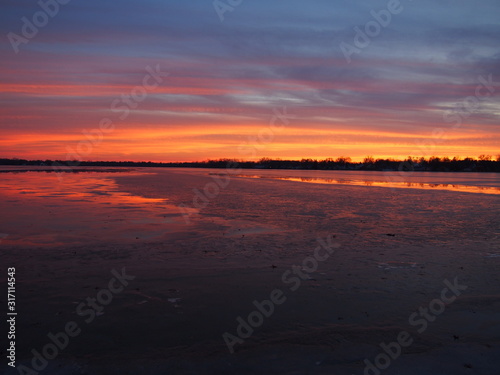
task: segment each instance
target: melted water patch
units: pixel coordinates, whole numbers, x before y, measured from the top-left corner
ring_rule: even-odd
[[[310,183],[321,184],[332,184],[358,186],[380,187],[393,188],[407,188],[431,190],[442,190],[473,193],[492,194],[500,194],[500,187],[490,186],[478,186],[457,184],[439,183],[429,183],[406,181],[398,182],[388,179],[387,181],[377,180],[336,179],[324,177],[291,177],[266,175],[244,174],[240,174],[235,176],[236,177],[272,179]]]

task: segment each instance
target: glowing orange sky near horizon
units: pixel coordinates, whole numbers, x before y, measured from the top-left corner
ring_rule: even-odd
[[[353,106],[305,106],[291,102],[287,106],[270,105],[257,89],[263,88],[284,87],[295,92],[310,93],[317,89],[306,82],[220,79],[183,79],[176,77],[168,85],[155,87],[141,102],[132,101],[136,108],[123,107],[122,93],[130,94],[135,86],[128,84],[70,84],[54,83],[24,84],[19,83],[0,84],[0,96],[16,98],[20,103],[0,109],[0,118],[4,126],[0,147],[0,157],[10,158],[75,160],[194,161],[223,158],[233,158],[241,160],[257,160],[263,157],[287,159],[351,157],[353,161],[360,161],[368,155],[378,158],[394,158],[442,156],[475,157],[485,153],[494,156],[499,153],[497,137],[487,130],[492,126],[477,123],[472,117],[456,128],[442,119],[442,111],[410,103],[402,110],[391,110]],[[374,86],[368,84],[350,84],[346,82],[339,85],[354,91],[371,92]],[[109,119],[115,128],[100,130],[101,119]],[[215,105],[206,102],[205,98],[212,96],[225,98]],[[276,111],[288,113],[284,123],[276,116]],[[426,89],[435,90],[448,90],[433,83]]]
[[[355,161],[361,161],[365,156],[370,155],[376,158],[404,158],[410,155],[417,157],[443,156],[476,157],[482,154],[496,155],[497,149],[493,146],[488,147],[460,144],[460,135],[454,134],[457,139],[448,139],[379,132],[365,133],[356,133],[346,130],[337,132],[316,130],[312,132],[306,128],[298,128],[271,132],[269,127],[260,125],[239,127],[237,136],[233,134],[230,127],[216,126],[211,127],[200,125],[200,129],[174,130],[143,130],[139,128],[117,129],[107,134],[89,127],[90,139],[82,133],[52,134],[5,134],[0,141],[1,156],[31,159],[92,160],[175,161],[188,161],[224,158],[233,158],[241,160],[257,160],[263,157],[287,159],[300,159],[304,158],[323,159],[330,157],[349,156]],[[212,140],[213,136],[218,137],[217,143]]]

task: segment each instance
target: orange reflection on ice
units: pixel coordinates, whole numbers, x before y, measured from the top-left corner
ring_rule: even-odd
[[[179,225],[186,225],[178,208],[168,202],[166,198],[148,198],[121,191],[112,176],[118,174],[102,172],[62,173],[26,172],[24,173],[3,173],[0,182],[0,210],[3,214],[0,218],[0,232],[10,235],[2,241],[2,246],[42,247],[46,246],[85,245],[97,244],[103,241],[119,243],[159,238]],[[139,175],[139,173],[129,172],[118,175]]]
[[[463,185],[455,184],[437,184],[431,183],[409,182],[380,181],[366,180],[333,179],[333,178],[301,177],[264,176],[258,175],[247,175],[241,174],[236,177],[259,178],[268,178],[282,180],[303,182],[321,184],[334,184],[360,186],[399,188],[403,188],[443,190],[461,192],[491,194],[500,194],[500,187]]]

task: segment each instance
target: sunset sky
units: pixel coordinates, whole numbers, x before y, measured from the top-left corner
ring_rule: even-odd
[[[217,158],[258,159],[264,157],[291,159],[349,156],[358,161],[365,156],[402,158],[407,157],[500,155],[500,4],[499,0],[465,1],[440,0],[368,1],[295,0],[277,1],[244,0],[235,6],[224,5],[230,0],[207,0],[119,0],[60,0],[47,17],[36,0],[2,1],[0,16],[1,41],[0,50],[0,157],[37,158],[48,159],[185,161]],[[274,117],[285,110],[288,116],[284,122]],[[156,80],[148,72],[157,69],[163,72]],[[373,36],[357,37],[355,27]],[[376,15],[385,27],[374,21]],[[26,20],[36,26],[24,26]]]

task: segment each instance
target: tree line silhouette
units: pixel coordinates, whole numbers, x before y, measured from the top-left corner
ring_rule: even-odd
[[[213,160],[186,162],[170,162],[96,161],[29,160],[16,158],[8,159],[0,159],[0,165],[23,166],[51,166],[55,169],[82,167],[176,167],[203,168],[230,168],[259,169],[291,169],[314,170],[362,170],[385,171],[428,171],[451,172],[500,172],[500,154],[494,158],[489,155],[481,155],[476,159],[468,157],[464,159],[432,156],[427,159],[423,157],[417,158],[411,156],[403,160],[375,158],[371,156],[366,156],[362,162],[353,162],[350,157],[327,158],[322,160],[312,159],[290,160],[263,158],[257,161],[247,161],[224,158]]]

